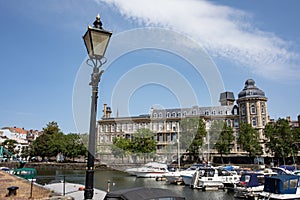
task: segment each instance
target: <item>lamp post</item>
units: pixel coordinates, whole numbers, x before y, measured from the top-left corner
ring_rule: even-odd
[[[98,93],[98,85],[104,70],[100,70],[101,66],[106,62],[106,58],[104,56],[105,52],[111,36],[112,32],[107,31],[103,30],[101,21],[99,14],[93,24],[93,27],[89,26],[87,31],[83,37],[84,41],[89,57],[86,63],[94,69],[91,75],[91,82],[89,83],[92,87],[90,123],[89,135],[88,152],[88,158],[86,172],[85,188],[84,195],[84,199],[93,199],[94,191],[93,187],[94,177],[94,161],[95,151],[96,129],[97,131],[96,124],[97,103]]]

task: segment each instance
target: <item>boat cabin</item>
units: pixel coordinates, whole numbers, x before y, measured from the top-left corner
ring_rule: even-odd
[[[240,181],[238,185],[240,186],[249,187],[254,187],[262,185],[264,185],[264,182],[265,178],[264,174],[258,173],[243,173],[240,179]]]
[[[37,172],[35,168],[17,168],[19,169],[15,169],[13,172],[13,175],[15,175],[22,178],[29,180],[35,180],[37,175]]]
[[[277,194],[296,194],[297,189],[300,185],[299,180],[300,180],[300,176],[296,175],[284,174],[281,175],[268,177],[265,178],[264,191],[267,192]]]
[[[185,200],[185,197],[183,197],[179,195],[173,191],[167,189],[157,188],[132,188],[130,189],[126,189],[117,191],[113,191],[106,194],[104,200]]]

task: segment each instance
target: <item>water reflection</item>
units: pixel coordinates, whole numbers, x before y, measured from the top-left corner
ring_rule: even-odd
[[[193,190],[186,186],[169,185],[164,181],[156,181],[155,179],[143,178],[137,178],[133,176],[129,176],[127,173],[116,171],[95,171],[94,178],[94,187],[103,190],[107,190],[107,182],[110,181],[111,185],[110,187],[111,191],[116,190],[128,188],[139,187],[152,187],[165,188],[170,189],[186,197],[187,200],[229,200],[233,199],[233,193],[221,190],[217,191],[209,191]],[[38,174],[40,178],[37,179],[38,183],[44,184],[54,180],[58,181],[63,180],[64,175],[66,182],[71,182],[75,183],[84,184],[85,182],[85,171],[79,170],[39,170]]]

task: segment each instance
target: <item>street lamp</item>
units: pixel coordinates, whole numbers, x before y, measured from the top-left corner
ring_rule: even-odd
[[[107,31],[103,30],[101,21],[99,14],[93,24],[93,27],[88,26],[88,30],[83,37],[84,41],[89,57],[86,63],[94,69],[91,75],[91,82],[89,83],[92,87],[92,94],[90,122],[89,138],[88,151],[88,158],[86,172],[86,178],[84,194],[84,199],[93,199],[94,191],[93,187],[94,177],[94,163],[95,149],[96,129],[97,131],[96,124],[97,103],[98,93],[98,85],[104,70],[100,70],[101,66],[106,63],[106,59],[104,56],[105,52],[111,36],[112,32]]]

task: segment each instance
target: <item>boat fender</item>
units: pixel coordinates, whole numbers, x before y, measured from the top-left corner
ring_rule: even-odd
[[[80,191],[86,190],[85,189],[85,187],[81,186],[77,189]]]

